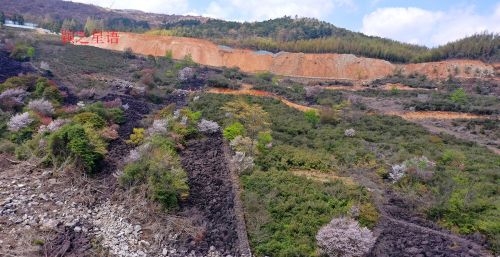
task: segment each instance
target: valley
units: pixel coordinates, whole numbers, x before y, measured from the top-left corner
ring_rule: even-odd
[[[153,14],[131,10],[115,10],[89,5],[57,1],[35,1],[31,7],[23,0],[3,7],[9,17],[23,11],[27,18],[53,25],[72,18],[74,25],[86,19],[91,26],[99,19],[112,29],[117,19],[131,19],[131,23],[119,23],[119,42],[90,45],[63,43],[60,35],[0,25],[0,256],[221,257],[272,257],[437,256],[492,257],[500,254],[500,187],[500,65],[497,60],[499,45],[496,35],[481,34],[432,49],[352,32],[312,19],[287,17],[261,22],[237,23],[195,16]],[[475,39],[486,54],[464,51]],[[324,44],[350,39],[359,41],[339,52],[342,45]],[[282,30],[295,28],[299,39],[276,40],[296,34]],[[61,17],[53,16],[47,6],[62,10]],[[303,52],[287,52],[281,49],[305,49]],[[36,16],[41,12],[48,14],[44,20]]]

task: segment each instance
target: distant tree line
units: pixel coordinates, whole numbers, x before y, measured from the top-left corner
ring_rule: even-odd
[[[78,31],[82,31],[89,35],[96,31],[101,31],[105,30],[110,31],[141,32],[151,29],[147,21],[137,21],[132,19],[126,18],[120,18],[100,19],[89,17],[84,24],[74,19],[62,19],[50,17],[45,17],[40,23],[40,27],[50,30],[54,32],[59,32],[62,30]]]
[[[19,14],[13,14],[11,18],[10,16],[10,20],[14,23],[20,25],[24,25],[25,21],[23,16]],[[3,11],[0,11],[0,25],[1,25],[5,24],[7,19],[9,19],[9,17],[7,17]]]
[[[205,23],[195,20],[185,20],[174,23],[164,24],[163,31],[157,34],[204,38],[209,39],[217,43],[236,47],[240,47],[277,52],[281,51],[315,53],[345,53],[374,58],[378,58],[400,63],[434,61],[455,58],[482,59],[488,61],[496,61],[500,60],[499,50],[500,46],[500,38],[498,33],[481,33],[435,48],[429,48],[378,37],[369,36],[337,27],[329,23],[309,18],[293,18],[286,16],[285,17],[261,22],[245,23],[217,20],[210,20]]]
[[[0,28],[4,23],[5,25],[5,20],[6,20],[4,12],[0,12]]]

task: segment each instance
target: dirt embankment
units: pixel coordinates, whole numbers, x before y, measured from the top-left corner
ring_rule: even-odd
[[[365,80],[371,80],[384,77],[392,74],[398,69],[407,74],[417,72],[426,75],[431,78],[445,78],[449,75],[466,78],[486,76],[494,74],[494,67],[478,61],[466,60],[454,60],[428,63],[401,65],[396,65],[384,60],[359,57],[349,54],[311,54],[282,52],[275,54],[242,49],[237,49],[219,46],[207,40],[190,38],[162,36],[128,33],[119,33],[119,42],[114,44],[106,43],[93,45],[102,48],[122,51],[130,47],[133,52],[145,55],[164,56],[167,51],[171,50],[175,59],[181,59],[188,54],[192,55],[193,60],[200,64],[218,67],[238,67],[243,71],[247,72],[270,71],[276,74],[288,76],[330,79]]]

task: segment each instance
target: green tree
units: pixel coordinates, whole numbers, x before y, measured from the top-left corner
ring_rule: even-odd
[[[241,136],[245,134],[245,129],[241,123],[239,122],[235,122],[233,123],[224,129],[223,134],[226,139],[230,141],[237,137],[237,136]]]
[[[4,24],[5,24],[5,16],[4,12],[0,12],[0,26]]]
[[[456,90],[450,95],[450,100],[455,103],[460,104],[465,104],[467,101],[467,95],[464,89],[460,88]]]
[[[230,114],[234,120],[238,121],[243,124],[246,129],[250,138],[255,139],[260,131],[268,131],[270,125],[269,116],[267,112],[263,110],[261,106],[257,104],[250,104],[240,98],[240,99],[230,102],[226,103],[222,108],[222,110]]]
[[[93,34],[94,32],[103,31],[104,29],[104,22],[103,20],[99,20],[93,19],[89,17],[86,22],[84,27],[84,31],[87,36],[89,36]]]
[[[317,125],[320,121],[320,117],[316,110],[309,110],[304,113],[304,115],[306,120],[314,127],[318,126]]]
[[[61,29],[61,30],[74,31],[72,32],[81,31],[82,29],[82,24],[77,21],[73,19],[65,19],[62,24]]]
[[[165,56],[165,58],[170,64],[173,60],[173,54],[172,50],[167,50]]]

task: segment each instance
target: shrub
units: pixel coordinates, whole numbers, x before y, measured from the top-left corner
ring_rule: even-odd
[[[54,109],[53,105],[49,101],[42,99],[37,99],[32,101],[28,104],[28,108],[33,111],[37,112],[43,115],[50,116],[54,114]]]
[[[320,121],[320,117],[317,112],[316,110],[309,110],[304,113],[306,121],[307,120],[314,128]]]
[[[63,101],[63,97],[61,93],[54,83],[54,82],[50,81],[45,78],[39,78],[36,82],[35,86],[34,95],[35,98],[42,98],[42,97],[47,100],[51,101],[55,103],[60,103]]]
[[[272,147],[272,141],[273,139],[270,131],[266,131],[264,132],[259,132],[257,140],[257,147],[260,153],[263,153],[268,149]]]
[[[165,134],[169,131],[167,130],[168,126],[168,121],[165,119],[160,119],[158,120],[154,120],[152,125],[148,129],[148,133],[149,135],[160,134]]]
[[[84,127],[78,124],[71,125],[69,124],[63,127],[58,131],[52,134],[49,139],[48,147],[50,156],[52,156],[52,160],[54,164],[60,163],[68,158],[72,158],[74,159],[83,166],[84,170],[89,172],[94,171],[98,163],[103,157],[102,153],[97,152],[91,141],[85,131]]]
[[[269,116],[267,112],[263,110],[262,106],[258,104],[250,104],[241,98],[231,102],[226,103],[222,109],[224,111],[229,114],[234,121],[241,122],[244,126],[247,133],[250,138],[255,139],[259,132],[268,130],[270,124],[269,120]]]
[[[16,145],[10,141],[8,140],[1,140],[0,143],[0,153],[5,153],[12,154],[14,153],[16,149]]]
[[[28,95],[28,94],[25,89],[19,88],[12,88],[6,90],[0,94],[0,100],[4,101],[5,99],[10,98],[15,98],[20,99],[17,101],[22,103],[22,99]]]
[[[84,112],[74,116],[73,119],[76,122],[83,125],[88,125],[96,129],[103,128],[106,124],[106,122],[102,117],[95,113],[91,112]]]
[[[11,52],[10,57],[20,61],[25,61],[33,57],[35,53],[35,49],[32,47],[24,43],[17,43],[13,51]]]
[[[194,77],[195,75],[195,70],[193,68],[189,67],[185,67],[178,72],[178,76],[179,80],[184,81],[186,81]]]
[[[126,122],[126,120],[123,109],[118,108],[112,108],[108,110],[107,111],[106,115],[110,122],[112,122],[118,124],[122,124]]]
[[[232,81],[228,79],[222,75],[218,74],[211,76],[207,81],[207,86],[210,87],[226,88],[231,89],[239,89],[240,87],[237,83]]]
[[[392,166],[391,172],[389,174],[390,179],[395,183],[402,179],[406,174],[405,172],[407,167],[405,167],[407,166],[403,163],[398,165],[397,164]]]
[[[129,59],[134,59],[135,57],[135,55],[132,49],[133,48],[127,47],[123,53],[123,57]]]
[[[173,54],[172,50],[167,50],[165,56],[166,61],[170,63],[173,61]]]
[[[465,160],[465,156],[462,152],[455,150],[450,149],[446,149],[443,153],[441,157],[440,162],[444,165],[446,165],[457,168],[461,168],[464,164]]]
[[[224,129],[223,134],[226,139],[230,141],[234,139],[238,136],[243,136],[245,133],[245,129],[241,123],[239,122],[235,122],[233,123]]]
[[[364,256],[373,246],[376,240],[371,231],[364,227],[360,227],[356,221],[348,218],[335,218],[330,221],[330,223],[320,229],[316,237],[318,245],[322,253],[323,253],[331,257],[347,257]]]
[[[267,71],[263,72],[260,72],[256,74],[256,78],[257,77],[260,79],[270,82],[273,80],[274,76],[271,72]]]
[[[328,108],[326,109],[319,110],[321,111],[319,113],[320,117],[320,121],[324,124],[330,124],[335,125],[339,123],[340,121],[340,117],[338,112],[332,109]]]
[[[126,141],[128,142],[126,143],[138,145],[142,143],[144,140],[144,133],[145,129],[143,128],[133,128],[133,132],[130,136],[130,139]]]
[[[365,203],[360,206],[359,211],[359,215],[358,219],[360,224],[369,228],[374,228],[379,219],[379,214],[377,210],[373,204],[369,203]]]
[[[8,125],[8,129],[13,132],[17,132],[24,128],[25,128],[31,124],[31,123],[35,120],[31,118],[29,113],[28,112],[24,112],[24,113],[14,115],[10,120],[7,125]]]
[[[169,139],[160,135],[156,135],[147,139],[147,143],[143,144],[132,151],[127,159],[130,162],[126,166],[120,180],[121,184],[128,187],[145,184],[149,195],[150,199],[161,203],[165,209],[172,209],[177,208],[180,200],[184,199],[188,196],[189,190],[187,182],[187,174],[181,167],[180,163],[174,148],[174,143]]]
[[[210,133],[214,133],[219,131],[220,127],[216,122],[203,119],[198,123],[198,127],[197,125],[199,131],[205,133],[205,132]]]
[[[352,128],[348,129],[347,128],[344,132],[344,135],[348,137],[354,137],[356,135],[356,131]]]
[[[407,174],[414,178],[424,181],[429,180],[433,175],[432,168],[436,165],[429,160],[424,155],[420,157],[415,157],[405,161],[401,164],[392,166],[392,170],[389,174],[389,177],[393,180],[393,184],[397,182],[407,175]]]
[[[25,98],[30,94],[28,93],[27,93],[25,89],[19,88],[15,88],[17,89],[8,89],[1,93],[0,96],[0,107],[4,110],[15,110],[19,107],[20,107],[24,105]]]
[[[243,152],[237,152],[231,157],[230,161],[233,166],[238,174],[241,174],[249,172],[254,169],[254,161],[253,157]]]
[[[467,95],[464,89],[460,88],[456,90],[450,95],[450,100],[455,103],[460,104],[465,104],[467,101]]]
[[[352,199],[366,198],[358,187],[349,188],[340,181],[322,183],[300,177],[295,176],[289,172],[271,170],[266,172],[256,171],[248,175],[243,175],[241,179],[244,190],[242,196],[244,204],[248,232],[253,251],[256,256],[271,256],[276,257],[299,256],[318,256],[315,241],[315,237],[319,229],[330,221],[333,216],[346,213],[351,205]]]
[[[230,145],[232,149],[236,152],[242,152],[247,154],[252,155],[255,153],[255,145],[254,141],[251,138],[247,137],[237,136],[232,140],[230,141]]]
[[[186,67],[195,67],[198,65],[193,61],[191,53],[184,56],[184,58],[177,63],[175,64],[175,68],[178,70],[182,69]]]
[[[245,76],[244,75],[237,66],[232,68],[227,68],[223,70],[223,76],[229,79],[236,79],[240,80],[241,79]]]

